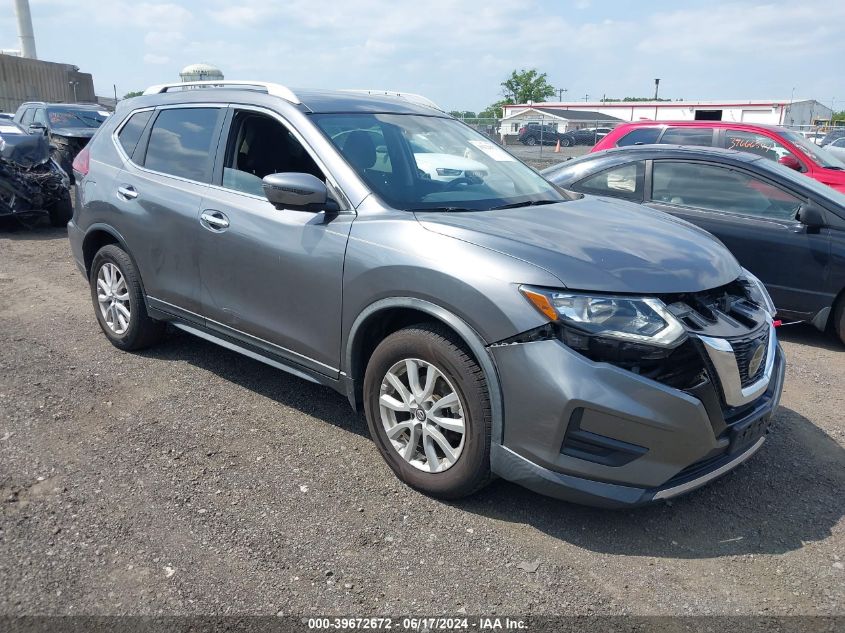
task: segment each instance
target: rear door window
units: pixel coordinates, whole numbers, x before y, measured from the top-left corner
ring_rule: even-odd
[[[593,175],[577,183],[572,188],[577,191],[591,194],[625,198],[635,200],[643,200],[644,164],[641,160],[632,163],[616,166]]]
[[[171,108],[161,110],[154,122],[151,130],[144,163],[146,168],[166,174],[202,182],[209,182],[213,155],[219,131],[217,124],[221,108]]]
[[[645,127],[635,129],[630,132],[617,141],[617,147],[636,145],[652,144],[656,143],[661,131],[660,127]]]
[[[118,139],[124,151],[131,158],[147,124],[153,113],[152,109],[131,115],[118,134]]]
[[[772,160],[777,161],[785,156],[792,156],[797,159],[793,153],[780,143],[769,137],[758,133],[736,130],[727,130],[725,134],[725,148],[752,153]]]
[[[668,127],[660,140],[660,144],[667,144],[699,146],[713,146],[714,128],[674,127]]]

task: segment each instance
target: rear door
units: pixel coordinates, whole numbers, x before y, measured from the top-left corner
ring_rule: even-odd
[[[803,200],[793,193],[750,172],[712,163],[675,160],[654,160],[651,165],[647,189],[647,204],[696,224],[718,237],[742,264],[766,284],[779,310],[803,317],[812,316],[829,303],[830,251],[829,229],[809,230],[794,218]]]
[[[221,106],[194,106],[183,105],[162,107],[153,112],[138,112],[128,119],[117,132],[118,146],[124,157],[124,169],[115,178],[113,195],[124,227],[126,241],[138,265],[151,306],[199,323],[200,299],[197,257],[197,242],[200,231],[199,218],[200,204],[211,180],[214,153],[219,139],[225,108]]]

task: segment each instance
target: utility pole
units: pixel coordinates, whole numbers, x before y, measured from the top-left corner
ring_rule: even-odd
[[[562,97],[563,93],[565,93],[569,91],[565,88],[560,88],[558,89],[559,101],[562,101]]]
[[[658,99],[658,94],[659,88],[660,78],[656,78],[654,79],[655,87],[654,100],[657,101]]]
[[[69,81],[69,85],[71,85],[73,89],[74,99],[74,103],[78,102],[77,89],[77,87],[79,83],[78,81]]]
[[[585,94],[584,99],[585,102],[588,102],[589,100],[589,95],[587,94]]]

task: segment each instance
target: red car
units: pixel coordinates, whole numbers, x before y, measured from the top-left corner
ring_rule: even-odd
[[[611,148],[631,145],[664,144],[719,147],[754,153],[769,158],[798,171],[841,192],[845,192],[845,163],[834,155],[792,131],[775,126],[721,121],[694,121],[672,122],[644,121],[620,125],[597,143],[591,151],[595,152]]]

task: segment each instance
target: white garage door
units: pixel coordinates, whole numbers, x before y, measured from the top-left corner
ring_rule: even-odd
[[[742,110],[741,117],[742,122],[769,124],[777,124],[777,112],[773,112],[770,108],[763,110]]]

